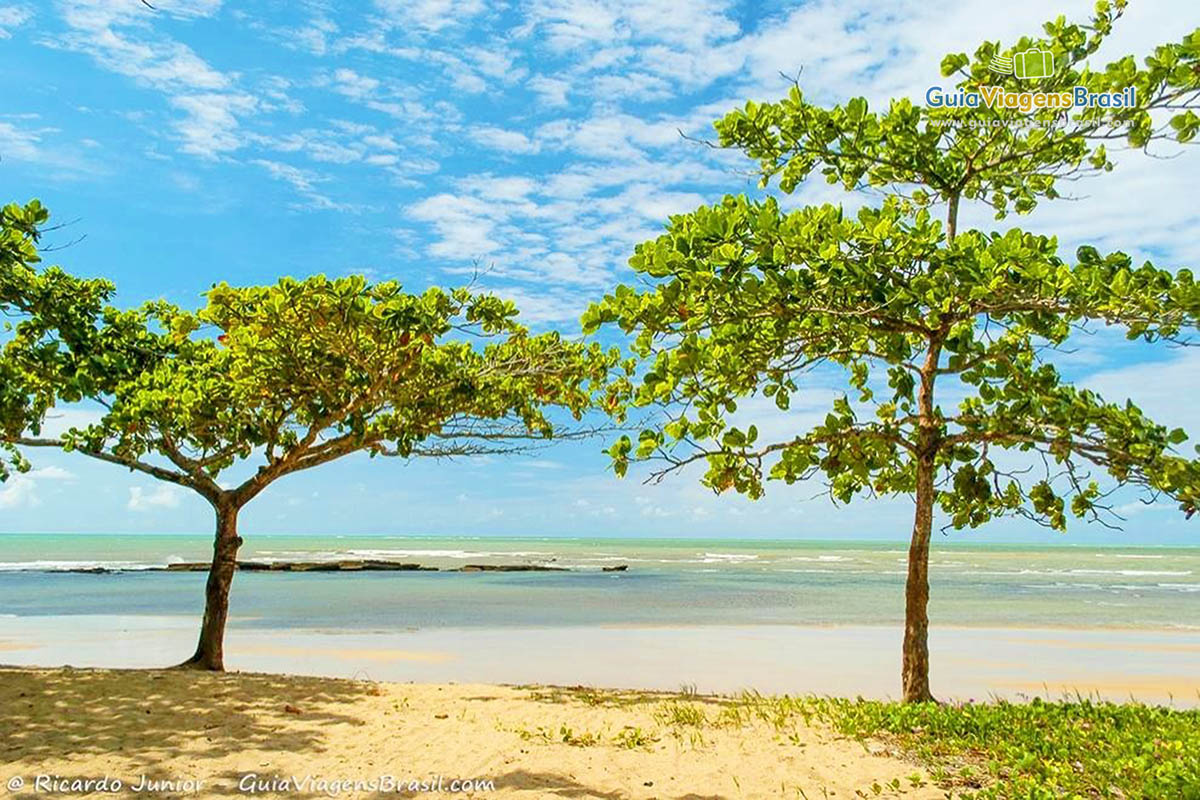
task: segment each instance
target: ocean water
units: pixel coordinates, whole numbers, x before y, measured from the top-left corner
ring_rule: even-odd
[[[238,573],[232,593],[231,626],[238,629],[387,632],[431,629],[731,625],[896,625],[902,620],[906,549],[901,543],[727,540],[336,536],[250,536],[239,557],[250,560],[325,560],[376,558],[410,561],[445,569],[470,564],[543,564],[570,568],[569,572],[496,573],[484,572]],[[1121,548],[1007,546],[937,541],[931,557],[931,618],[934,626],[1117,628],[1200,630],[1200,548],[1137,547]],[[161,573],[146,569],[174,562],[207,560],[211,547],[209,536],[0,534],[0,637],[7,617],[95,615],[198,616],[202,607],[204,573]],[[107,574],[77,574],[65,569],[100,566],[121,571]],[[603,572],[601,567],[628,564],[627,572]]]

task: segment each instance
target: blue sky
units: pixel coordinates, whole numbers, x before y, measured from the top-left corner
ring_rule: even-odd
[[[624,263],[636,243],[654,236],[668,216],[752,187],[741,157],[694,145],[679,135],[706,136],[713,119],[749,98],[778,98],[799,69],[808,94],[830,102],[861,94],[877,105],[894,96],[923,97],[943,54],[1036,30],[1048,12],[1042,2],[722,2],[569,0],[376,2],[159,0],[154,12],[134,0],[0,1],[0,175],[4,200],[40,197],[62,223],[55,259],[73,272],[112,278],[124,304],[161,296],[188,306],[215,280],[251,283],[319,272],[401,279],[411,289],[466,281],[477,264],[486,267],[485,287],[515,298],[531,325],[573,328],[587,302],[632,275]],[[596,442],[564,446],[519,460],[410,465],[354,459],[283,480],[251,505],[242,519],[246,532],[586,535],[711,535],[907,538],[912,508],[905,499],[833,509],[813,487],[773,487],[763,502],[712,496],[687,475],[653,487],[611,478]],[[1084,241],[1171,267],[1196,266],[1200,152],[1163,160],[1124,156],[1116,173],[1078,188],[1085,201],[1049,205],[1029,218],[1003,222],[1059,235],[1066,253]],[[0,531],[208,531],[209,508],[185,492],[77,458],[38,453],[35,472],[0,487]],[[1200,360],[1189,351],[1149,351],[1100,330],[1064,359],[1064,370],[1118,400],[1130,394],[1163,422],[1199,430]],[[1136,1],[1102,56],[1141,53],[1196,26],[1200,12],[1189,0]],[[1123,535],[1078,525],[1074,541],[1191,542],[1195,532],[1167,508],[1131,504]],[[822,410],[834,391],[826,382],[776,424],[791,430]],[[998,540],[1059,538],[1020,523],[1004,523],[966,536]],[[804,186],[790,202],[863,202],[822,185]],[[1053,9],[1081,19],[1091,3],[1063,0]],[[67,409],[56,425],[86,418],[86,410]],[[967,210],[972,225],[995,227],[988,215]]]

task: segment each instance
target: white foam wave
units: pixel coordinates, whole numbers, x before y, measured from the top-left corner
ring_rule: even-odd
[[[37,560],[33,561],[9,562],[0,562],[0,572],[20,572],[24,571],[57,572],[104,569],[109,570],[134,571],[141,571],[161,568],[161,565],[127,561],[80,561],[58,560]]]
[[[808,556],[798,556],[790,557],[784,560],[790,561],[805,562],[845,562],[854,561],[855,559],[843,556],[833,555],[821,555],[816,557]]]
[[[700,563],[714,563],[723,562],[736,563],[754,560],[759,558],[757,554],[715,553],[704,552],[703,559]]]

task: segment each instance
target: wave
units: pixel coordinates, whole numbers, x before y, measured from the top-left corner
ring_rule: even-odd
[[[1193,574],[1191,570],[1180,571],[1160,570],[1101,570],[1079,569],[1067,570],[1068,574],[1139,576],[1185,576]]]
[[[985,576],[1031,575],[1105,575],[1129,577],[1143,576],[1148,577],[1179,577],[1193,574],[1192,570],[1173,571],[1169,570],[1133,570],[1059,569],[1035,569],[1026,568],[1017,570],[966,570],[958,574],[964,575]]]
[[[815,557],[809,556],[799,556],[789,557],[783,560],[789,561],[808,562],[846,562],[855,561],[856,559],[844,556],[832,555],[820,555]]]
[[[718,553],[712,553],[706,552],[702,554],[706,563],[710,563],[714,561],[729,561],[733,562],[755,560],[760,557],[756,554]]]
[[[535,558],[556,557],[555,553],[547,551],[499,551],[451,549],[402,549],[381,548],[377,549],[354,549],[321,551],[303,550],[294,551],[256,550],[251,554],[247,554],[247,558],[258,561],[311,561],[316,562],[355,559],[380,559],[384,560],[405,559],[438,558],[461,560],[495,558]]]
[[[155,564],[143,562],[123,561],[79,560],[37,560],[17,562],[0,562],[0,572],[21,572],[25,571],[56,572],[91,570],[145,571],[162,568],[162,564]]]

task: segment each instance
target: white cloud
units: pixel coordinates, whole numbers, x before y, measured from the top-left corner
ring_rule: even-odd
[[[333,84],[336,91],[350,98],[361,100],[373,95],[381,85],[379,80],[367,76],[361,75],[353,70],[344,68],[340,68],[333,73]]]
[[[323,56],[328,52],[329,38],[338,32],[339,28],[336,23],[324,16],[318,15],[306,25],[286,32],[281,38],[287,44],[304,49],[318,56]]]
[[[91,56],[101,67],[164,94],[171,106],[184,112],[186,116],[172,125],[180,136],[182,152],[210,158],[238,148],[242,143],[237,133],[240,118],[254,113],[258,106],[258,98],[235,88],[231,77],[213,67],[186,45],[160,32],[164,26],[150,24],[146,15],[155,13],[136,3],[113,3],[108,0],[64,0],[60,13],[69,31],[63,35],[42,39],[46,46],[79,52]],[[164,14],[185,19],[212,16],[220,9],[220,0],[169,0],[157,5]]]
[[[451,26],[461,24],[484,11],[487,5],[481,0],[375,0],[376,6],[398,23],[407,23],[427,31],[435,32]]]
[[[521,132],[509,130],[490,125],[480,125],[472,128],[469,134],[472,140],[483,147],[507,153],[520,154],[533,154],[539,151],[540,145]]]
[[[25,24],[33,18],[33,10],[23,5],[8,5],[0,7],[0,39],[6,39],[11,38],[11,30]]]
[[[393,137],[389,135],[380,135],[377,134],[365,136],[362,141],[365,145],[379,150],[392,151],[401,149],[401,147]]]
[[[311,171],[302,169],[286,163],[263,159],[255,159],[250,162],[261,167],[277,180],[290,184],[305,201],[305,207],[326,210],[351,210],[350,206],[338,203],[317,190],[317,185],[325,181],[325,178]]]
[[[449,194],[439,194],[420,201],[409,208],[408,212],[411,217],[430,226],[439,236],[439,240],[429,247],[431,254],[469,260],[486,256],[501,246],[490,237],[496,223],[488,217],[496,211],[482,201],[474,198]]]
[[[38,492],[40,483],[48,481],[70,481],[75,479],[75,475],[67,470],[56,466],[51,466],[32,470],[27,473],[13,473],[6,482],[0,485],[0,509],[35,508],[43,503]]]
[[[29,471],[25,476],[33,480],[45,480],[68,481],[73,480],[77,477],[68,470],[57,466],[49,466]]]
[[[129,488],[129,500],[127,506],[129,510],[139,512],[149,512],[162,509],[173,509],[179,507],[183,494],[183,490],[173,485],[167,484],[161,484],[149,489],[137,486]]]
[[[21,129],[10,123],[0,122],[0,156],[16,160],[31,161],[41,161],[42,153],[39,143],[45,130],[39,131],[35,130]]]
[[[13,509],[38,506],[41,502],[37,495],[36,483],[24,475],[17,474],[12,476],[4,483],[0,485],[0,508]]]
[[[551,107],[563,107],[568,105],[568,95],[571,89],[571,84],[568,80],[544,76],[536,76],[528,80],[528,85],[531,90],[538,94],[544,104]]]
[[[33,163],[52,168],[56,174],[72,178],[84,175],[100,175],[106,172],[104,168],[85,157],[78,147],[90,147],[86,140],[63,144],[63,132],[57,128],[45,126],[31,128],[0,120],[0,158],[11,161]]]
[[[241,147],[245,141],[238,135],[239,115],[251,113],[258,102],[252,96],[244,94],[210,93],[172,97],[170,104],[188,113],[186,117],[174,124],[183,141],[181,148],[184,152],[211,158],[223,152],[235,150]]]
[[[1200,408],[1194,400],[1200,393],[1200,354],[1193,347],[1175,353],[1166,359],[1132,364],[1113,369],[1096,372],[1078,383],[1099,393],[1107,402],[1122,404],[1128,399],[1145,411],[1148,417],[1158,423],[1170,427],[1183,427],[1193,438],[1193,442],[1200,442]],[[1149,354],[1144,347],[1139,354],[1143,360]],[[1190,453],[1191,445],[1185,445],[1181,449]]]

